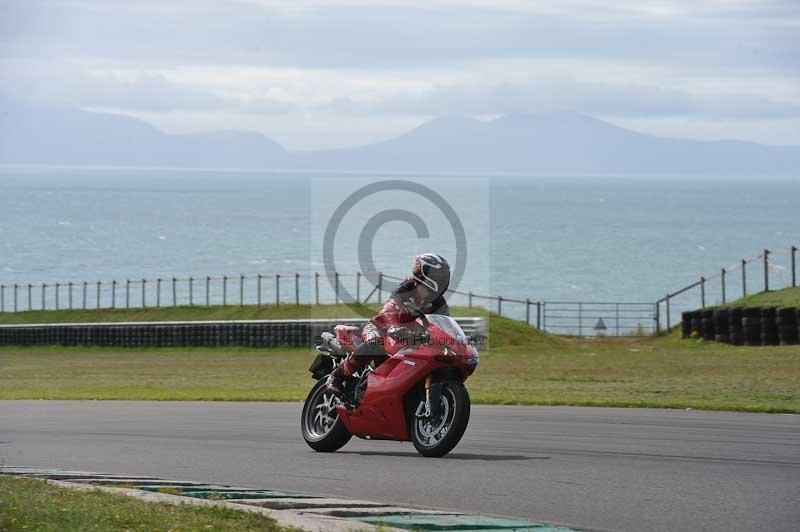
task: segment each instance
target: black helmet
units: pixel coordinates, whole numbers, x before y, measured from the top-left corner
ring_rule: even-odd
[[[433,292],[437,296],[444,294],[449,285],[450,279],[450,267],[445,258],[438,254],[432,253],[424,253],[415,257],[412,270],[412,275],[415,280]]]

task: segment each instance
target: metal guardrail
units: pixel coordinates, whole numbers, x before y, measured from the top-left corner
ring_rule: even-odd
[[[542,330],[556,334],[580,336],[645,336],[654,334],[656,330],[656,307],[655,303],[633,302],[553,302],[547,301],[542,303]]]

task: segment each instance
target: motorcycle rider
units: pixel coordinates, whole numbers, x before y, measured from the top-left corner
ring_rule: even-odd
[[[424,253],[415,257],[412,269],[412,275],[399,284],[391,294],[382,308],[362,329],[362,343],[332,372],[328,390],[336,396],[341,397],[344,381],[354,373],[366,367],[370,361],[381,359],[387,355],[383,347],[383,340],[390,329],[404,326],[415,320],[419,310],[426,314],[438,314],[449,315],[449,308],[444,297],[450,281],[450,266],[443,256],[433,253]]]

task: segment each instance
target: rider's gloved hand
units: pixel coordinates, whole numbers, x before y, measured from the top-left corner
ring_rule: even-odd
[[[362,336],[364,343],[369,343],[374,344],[380,340],[381,336],[379,329],[372,323],[370,322],[363,327],[362,332]]]
[[[384,352],[379,338],[369,340],[365,341],[358,346],[353,353],[353,356],[358,357],[367,357],[378,356]]]

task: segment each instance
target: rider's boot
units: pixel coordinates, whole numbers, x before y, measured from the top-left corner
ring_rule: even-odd
[[[345,362],[336,367],[331,374],[329,382],[327,386],[327,391],[341,399],[343,394],[344,385],[345,379],[350,375],[346,373],[345,367],[346,361]]]
[[[355,372],[363,370],[369,361],[369,357],[376,354],[385,353],[381,347],[372,343],[364,342],[357,347],[355,351],[351,354],[338,366],[334,370],[331,374],[331,378],[327,387],[328,391],[341,399],[343,392],[344,384],[346,379],[352,376]]]

